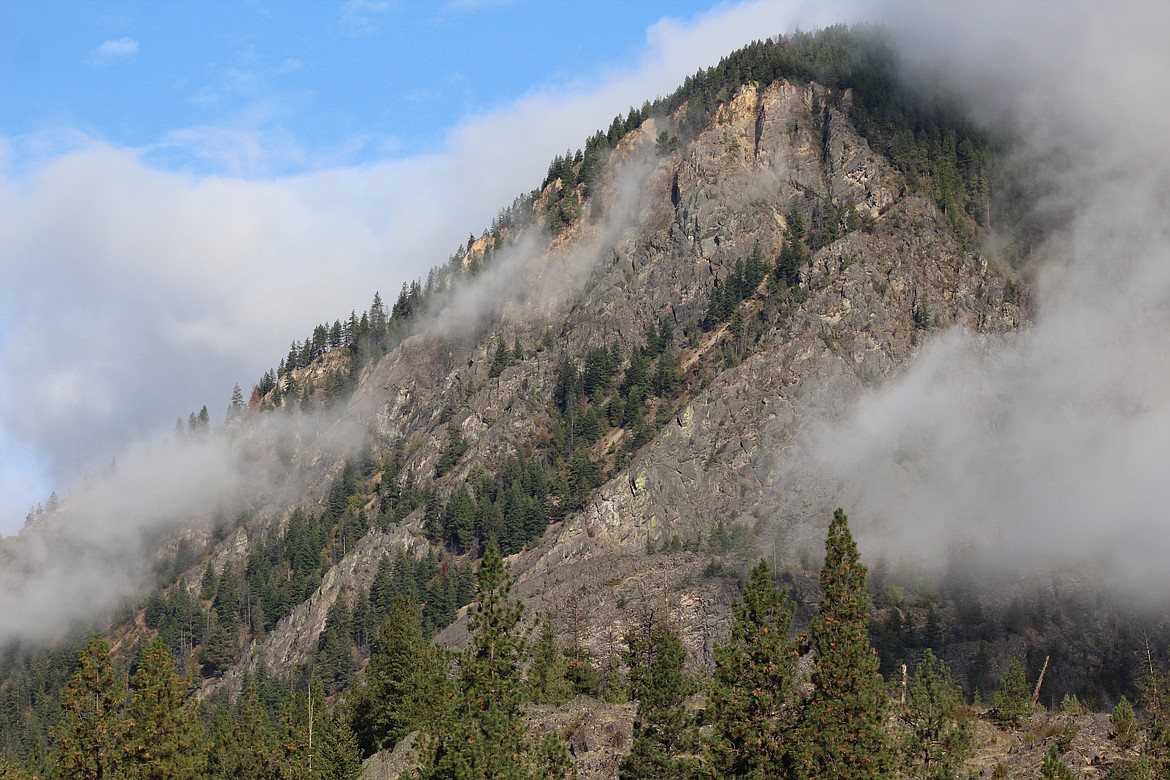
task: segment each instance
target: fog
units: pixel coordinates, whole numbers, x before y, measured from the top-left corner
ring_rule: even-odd
[[[217,524],[230,529],[238,519],[249,518],[255,528],[281,521],[292,503],[321,497],[310,492],[319,489],[326,470],[342,459],[356,457],[365,445],[365,433],[353,409],[338,408],[328,411],[251,414],[217,430],[205,429],[132,443],[115,463],[79,484],[61,503],[16,536],[0,540],[0,647],[14,640],[36,641],[54,638],[71,627],[83,624],[99,630],[119,606],[137,604],[156,567],[166,567],[173,559],[180,539],[197,555]]]
[[[248,389],[316,325],[368,307],[376,290],[392,302],[402,284],[442,262],[472,233],[485,229],[499,209],[540,182],[551,159],[628,109],[674,89],[685,77],[766,31],[823,25],[835,19],[832,11],[812,2],[789,5],[755,2],[721,7],[687,21],[664,19],[647,29],[645,46],[638,59],[565,85],[541,87],[486,114],[468,116],[445,133],[435,152],[347,167],[315,167],[305,174],[272,179],[236,178],[237,158],[280,154],[261,140],[200,127],[174,131],[161,144],[190,143],[202,155],[211,133],[224,174],[206,175],[156,168],[150,150],[120,147],[71,127],[53,128],[34,138],[0,139],[0,474],[0,535],[16,532],[30,506],[55,490],[64,495],[131,444],[169,432],[175,419],[207,404],[214,418],[221,418],[235,382]]]
[[[0,546],[0,642],[53,638],[80,621],[99,623],[109,611],[138,597],[158,559],[154,548],[170,533],[244,515],[274,520],[312,485],[303,471],[285,470],[272,453],[301,446],[303,459],[345,457],[364,440],[360,426],[332,416],[254,415],[246,430],[175,439],[173,421],[207,403],[216,428],[235,382],[249,387],[315,326],[367,307],[376,289],[392,302],[401,284],[444,262],[469,233],[485,229],[500,208],[541,181],[550,160],[632,106],[673,90],[685,77],[766,31],[820,25],[833,20],[818,4],[746,3],[720,8],[687,22],[663,20],[647,30],[642,57],[580,86],[535,91],[489,114],[469,117],[450,130],[437,153],[269,180],[200,175],[151,167],[148,155],[73,131],[43,141],[46,149],[66,149],[23,160],[0,138],[0,502],[0,535],[17,531],[32,500],[43,501],[54,487],[62,498],[57,513]],[[596,242],[558,255],[542,273],[532,273],[544,252],[540,242],[525,241],[497,258],[497,267],[447,297],[435,323],[469,333],[504,308],[561,296],[587,282],[598,254]],[[224,134],[224,170],[234,170],[236,157],[268,154],[250,137],[236,150]],[[616,207],[647,169],[632,164],[628,181],[613,182]],[[602,238],[622,228],[621,208],[593,228]]]
[[[1035,282],[1034,325],[1003,341],[954,330],[930,340],[901,377],[863,398],[841,423],[817,426],[799,448],[840,491],[834,498],[848,509],[865,551],[894,558],[938,563],[958,549],[998,576],[1081,567],[1128,594],[1163,598],[1170,590],[1170,570],[1163,559],[1170,540],[1170,263],[1170,162],[1163,148],[1170,129],[1170,108],[1160,97],[1170,86],[1170,52],[1162,38],[1170,12],[1163,4],[923,4],[898,7],[891,17],[903,39],[907,75],[922,87],[959,98],[975,120],[1013,140],[1010,164],[1041,174],[1039,208],[1068,220],[1032,260]]]

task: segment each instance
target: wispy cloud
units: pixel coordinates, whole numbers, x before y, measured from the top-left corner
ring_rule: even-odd
[[[351,37],[362,37],[375,33],[384,21],[384,17],[390,13],[394,5],[388,0],[348,0],[342,6],[339,23],[343,33]]]
[[[76,134],[54,139],[45,151],[24,155],[36,139],[22,138],[9,156],[21,157],[0,170],[0,328],[9,335],[0,345],[0,438],[28,451],[43,477],[42,500],[53,487],[67,497],[85,473],[105,466],[131,442],[171,430],[175,418],[207,404],[215,417],[223,413],[234,382],[247,388],[317,324],[366,307],[376,289],[391,297],[404,280],[423,275],[466,238],[489,224],[500,208],[541,180],[550,159],[647,97],[668,92],[690,74],[761,33],[823,24],[825,16],[795,15],[770,3],[753,3],[713,12],[687,24],[660,25],[648,38],[644,56],[629,69],[612,72],[586,87],[535,92],[491,113],[469,117],[449,132],[435,153],[351,167],[342,165],[284,178],[263,178],[304,152],[297,139],[281,131],[199,126],[171,134],[157,145],[139,149],[119,148]],[[193,151],[220,174],[208,176],[165,171],[151,162],[174,156],[188,161]],[[29,508],[27,503],[0,507],[0,532],[15,532]]]
[[[131,37],[121,37],[121,38],[106,40],[91,52],[91,60],[97,64],[108,64],[117,60],[129,58],[138,52],[139,42]]]

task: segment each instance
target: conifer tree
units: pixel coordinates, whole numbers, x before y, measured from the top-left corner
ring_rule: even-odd
[[[999,719],[1008,724],[1017,724],[1032,712],[1031,691],[1023,665],[1018,659],[1012,658],[1001,676],[999,687],[993,697],[993,704]]]
[[[360,776],[362,768],[361,755],[355,734],[345,721],[330,719],[320,742],[320,763],[314,765],[315,771],[314,776],[326,780],[353,780]]]
[[[52,733],[56,740],[56,763],[60,776],[90,780],[116,777],[121,770],[125,725],[124,712],[126,685],[113,668],[108,644],[101,637],[93,637],[81,652],[78,668],[66,686],[61,703],[61,718]]]
[[[236,780],[269,780],[278,762],[279,746],[268,712],[261,700],[257,686],[253,683],[245,687],[238,700],[234,713],[219,709],[213,716],[211,728],[211,746],[208,769],[211,777]]]
[[[290,692],[281,706],[277,731],[280,756],[275,772],[271,775],[286,780],[297,780],[317,777],[322,766],[319,754],[329,729],[330,719],[322,686],[315,680],[310,683],[309,690],[295,690]]]
[[[448,722],[431,724],[420,772],[421,777],[448,780],[478,780],[482,778],[540,780],[565,777],[565,753],[555,734],[539,742],[527,733],[521,714],[526,695],[522,674],[528,655],[526,635],[519,625],[524,607],[510,597],[512,581],[506,571],[497,546],[492,542],[486,548],[477,580],[476,597],[469,614],[470,642],[461,659],[461,674],[454,712]]]
[[[885,728],[886,701],[877,658],[869,644],[868,627],[872,605],[866,586],[866,569],[862,565],[843,510],[837,509],[830,524],[820,581],[823,593],[818,614],[809,628],[809,641],[813,653],[812,694],[800,712],[794,759],[798,778],[884,778],[892,776],[893,754]]]
[[[928,649],[907,686],[905,704],[898,710],[898,719],[902,727],[900,742],[904,771],[911,776],[928,780],[948,780],[957,776],[967,757],[971,754],[973,734],[969,723],[957,720],[956,716],[963,703],[962,693],[955,683],[947,666]]]
[[[177,673],[174,660],[162,639],[156,637],[147,647],[133,681],[133,689],[127,713],[126,750],[129,763],[128,774],[133,777],[154,780],[179,780],[203,776],[206,768],[206,757],[202,724],[186,699],[188,685]]]
[[[447,677],[447,661],[441,649],[427,642],[423,635],[418,604],[398,595],[392,602],[375,644],[377,649],[371,656],[366,672],[364,685],[357,690],[349,718],[350,724],[364,753],[371,754],[381,749],[391,749],[411,731],[443,720],[442,712],[449,707],[451,692]]]
[[[707,708],[713,726],[709,746],[713,768],[719,776],[760,778],[777,776],[785,765],[794,718],[790,710],[794,693],[798,656],[795,645],[789,636],[794,609],[786,594],[774,585],[766,562],[762,559],[752,571],[741,597],[732,604],[734,620],[728,641],[715,647],[715,668]]]
[[[540,621],[540,635],[533,649],[533,659],[528,672],[528,678],[534,702],[542,704],[560,705],[572,698],[573,688],[566,676],[568,666],[562,649],[557,638],[555,612],[545,612]]]
[[[1114,708],[1110,718],[1112,737],[1121,748],[1128,748],[1136,742],[1139,732],[1139,726],[1132,706],[1123,695]]]
[[[1060,758],[1057,746],[1053,745],[1043,759],[1041,770],[1041,777],[1045,780],[1073,780],[1073,775],[1071,771],[1063,762]]]
[[[684,704],[685,698],[691,693],[692,685],[684,670],[686,651],[677,633],[666,629],[655,629],[631,643],[628,659],[631,696],[638,700],[631,751],[622,761],[619,772],[620,780],[676,780],[690,776],[696,765],[697,729]]]

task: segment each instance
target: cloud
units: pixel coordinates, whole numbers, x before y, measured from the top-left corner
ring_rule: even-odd
[[[348,37],[363,37],[375,33],[380,27],[384,17],[392,11],[394,5],[388,0],[347,0],[342,7],[339,22],[341,29]]]
[[[91,60],[97,64],[108,64],[118,60],[129,58],[138,52],[139,44],[137,40],[129,37],[122,37],[105,41],[91,52]]]
[[[194,517],[257,510],[256,485],[279,490],[279,472],[256,472],[248,452],[219,437],[199,446],[169,441],[175,419],[206,405],[221,420],[234,382],[246,389],[316,325],[367,307],[376,289],[391,301],[402,283],[441,263],[472,232],[485,228],[500,209],[541,180],[551,159],[642,100],[671,91],[686,76],[767,30],[784,30],[801,21],[769,4],[759,3],[713,12],[687,24],[660,24],[648,35],[645,55],[628,70],[613,70],[595,84],[534,92],[491,113],[468,117],[449,132],[436,153],[361,165],[323,168],[291,176],[260,178],[300,152],[296,139],[280,133],[242,133],[218,127],[189,128],[142,149],[119,148],[73,132],[44,140],[22,138],[10,155],[23,158],[0,169],[0,416],[5,463],[24,462],[42,501],[53,488],[62,495],[62,514],[50,532],[3,541],[0,593],[0,636],[47,636],[80,615],[94,615],[137,590],[150,567],[143,556],[160,534]],[[224,173],[207,176],[158,166],[176,148],[196,149]],[[11,533],[21,526],[28,504],[3,506],[0,531]],[[4,484],[0,495],[6,501],[25,501]],[[360,441],[360,431],[349,431],[341,440]],[[24,149],[41,150],[24,160]]]
[[[105,466],[129,442],[171,428],[174,419],[206,404],[219,415],[235,382],[247,388],[317,324],[366,308],[375,290],[392,299],[401,284],[445,260],[468,233],[486,228],[499,209],[540,181],[551,158],[643,99],[671,91],[686,76],[764,31],[814,23],[761,2],[708,13],[689,24],[660,22],[648,34],[645,55],[629,70],[614,70],[594,85],[534,92],[491,113],[470,117],[451,130],[437,153],[358,166],[328,168],[280,178],[260,178],[306,161],[298,141],[287,133],[192,126],[143,149],[118,148],[76,134],[54,139],[51,152],[0,174],[0,329],[10,336],[0,347],[0,429],[8,440],[44,464],[46,482],[38,489],[65,492],[88,470]],[[194,154],[225,175],[204,176],[168,171],[151,163]],[[0,528],[12,532],[24,516],[27,506],[7,507]]]
[[[1040,174],[1035,188],[1069,218],[1037,258],[1035,325],[1010,339],[990,340],[957,330],[933,340],[898,380],[863,398],[843,421],[817,430],[801,456],[815,459],[822,483],[844,486],[832,500],[845,503],[871,551],[937,561],[958,544],[997,574],[1087,566],[1112,586],[1157,599],[1170,593],[1163,552],[1170,541],[1170,528],[1163,522],[1170,495],[1164,472],[1170,441],[1170,233],[1164,216],[1170,203],[1170,165],[1158,142],[1170,129],[1170,108],[1149,96],[1152,83],[1165,85],[1170,59],[1158,32],[1170,19],[1170,9],[1156,3],[1072,4],[1055,17],[1045,3],[979,7],[923,3],[897,6],[908,72],[926,87],[960,96],[975,119],[1013,139],[1012,161]]]

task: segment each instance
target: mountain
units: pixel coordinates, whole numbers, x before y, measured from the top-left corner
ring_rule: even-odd
[[[890,52],[841,28],[754,44],[691,79],[673,95],[635,109],[551,164],[547,179],[424,279],[405,286],[388,311],[378,295],[364,315],[319,326],[255,386],[221,431],[191,426],[174,447],[191,455],[188,507],[124,544],[152,563],[149,582],[133,577],[81,606],[85,613],[116,606],[111,623],[98,625],[125,661],[154,634],[163,637],[207,702],[225,703],[259,678],[316,679],[328,696],[341,696],[369,657],[392,596],[411,594],[441,646],[464,645],[474,565],[491,541],[499,543],[529,617],[555,608],[562,644],[600,670],[616,669],[639,626],[665,622],[681,633],[693,669],[707,668],[730,623],[730,605],[749,566],[764,555],[798,599],[797,626],[808,626],[818,594],[819,552],[832,511],[859,498],[819,456],[817,442],[870,392],[903,375],[933,340],[957,329],[996,343],[1030,325],[1028,258],[1016,244],[989,241],[990,223],[1024,223],[1027,209],[999,193],[997,145],[953,113],[898,85]],[[1008,658],[1024,658],[1033,677],[1043,657],[1060,654],[1049,679],[1050,695],[1079,694],[1103,703],[1133,689],[1133,667],[1110,668],[1136,646],[1140,623],[1090,628],[1103,609],[1077,610],[1080,588],[1040,591],[1027,582],[982,590],[960,555],[919,564],[882,545],[883,525],[861,509],[854,517],[877,608],[871,632],[886,674],[933,646],[972,695],[988,696]],[[0,747],[10,759],[41,761],[73,644],[48,657],[26,642],[10,649],[4,663],[5,731],[22,739]],[[59,557],[41,550],[42,539],[67,538],[70,498],[3,547],[9,579]],[[593,719],[618,717],[594,704]],[[213,460],[230,473],[197,468]]]

